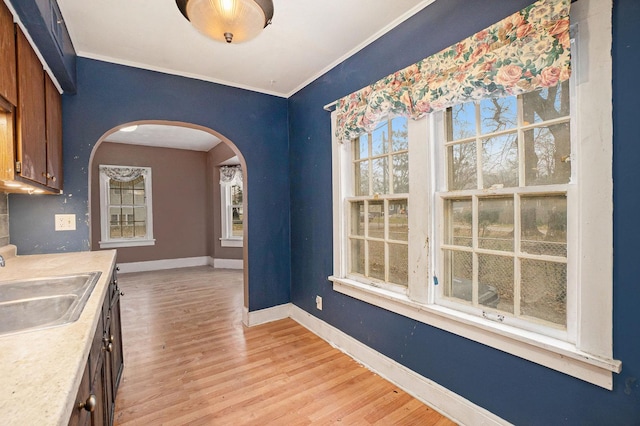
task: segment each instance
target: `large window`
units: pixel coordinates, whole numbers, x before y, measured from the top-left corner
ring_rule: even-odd
[[[334,247],[334,273],[330,278],[336,291],[610,389],[612,385],[611,372],[620,372],[621,364],[612,355],[612,153],[610,39],[601,36],[610,32],[610,7],[577,2],[572,7],[575,41],[572,51],[573,75],[568,82],[522,95],[488,99],[460,104],[415,121],[391,116],[373,131],[351,141],[333,141]]]
[[[472,313],[489,316],[533,330],[574,340],[557,331],[566,331],[567,324],[567,289],[568,269],[568,240],[576,240],[578,235],[567,233],[568,212],[576,219],[574,193],[569,188],[578,184],[571,171],[570,102],[569,81],[559,85],[523,95],[468,103],[449,108],[444,115],[444,160],[446,178],[438,195],[441,199],[440,222],[442,226],[441,245],[441,285],[437,294],[439,302]]]
[[[101,235],[100,248],[107,248],[152,245],[156,242],[153,238],[151,169],[147,167],[135,167],[100,165],[101,221]]]
[[[381,285],[398,285],[406,287],[408,283],[408,194],[409,190],[407,118],[399,117],[395,119],[386,121],[371,133],[363,135],[353,143],[353,195],[347,198],[350,212],[349,231],[349,272],[370,279]]]

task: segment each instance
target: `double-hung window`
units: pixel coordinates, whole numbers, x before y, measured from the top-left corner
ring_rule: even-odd
[[[153,228],[151,167],[136,167],[105,165],[100,165],[101,235],[100,248],[107,248],[154,245]]]
[[[352,146],[353,191],[347,198],[349,214],[349,228],[348,232],[349,248],[349,273],[369,280],[381,286],[395,286],[406,287],[408,283],[408,201],[409,189],[407,119],[402,116],[384,122],[372,132],[361,136]]]
[[[577,2],[571,8],[573,28],[571,79],[518,95],[485,98],[481,100],[456,104],[416,120],[388,115],[373,130],[348,141],[333,139],[334,260],[333,289],[339,292],[610,389],[612,385],[611,372],[619,372],[622,364],[612,355],[612,142],[611,105],[610,8],[603,4]],[[332,113],[332,126],[337,129],[337,112]]]
[[[575,201],[577,181],[572,175],[572,155],[570,123],[570,85],[568,81],[559,85],[518,96],[490,99],[458,105],[447,109],[444,115],[444,134],[440,167],[446,176],[437,195],[439,224],[441,228],[439,257],[436,269],[441,284],[436,295],[438,303],[568,340],[575,341],[575,337],[567,335],[567,327],[576,323],[572,312],[567,310],[567,279],[574,276],[575,265],[568,265],[568,241],[580,241],[575,228],[569,228],[568,217],[577,218]]]
[[[220,166],[220,172],[221,210],[221,223],[222,235],[220,239],[222,247],[242,247],[243,243],[243,181],[242,170],[240,166]]]

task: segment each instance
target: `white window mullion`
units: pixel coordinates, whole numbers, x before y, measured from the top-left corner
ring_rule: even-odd
[[[514,306],[513,304],[514,312],[514,316],[519,317],[520,315],[521,287],[521,211],[520,206],[521,198],[519,194],[514,194]]]

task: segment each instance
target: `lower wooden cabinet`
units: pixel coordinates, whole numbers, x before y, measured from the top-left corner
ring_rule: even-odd
[[[93,426],[112,425],[114,421],[116,396],[124,366],[120,314],[120,297],[121,293],[117,283],[116,271],[113,272],[108,291],[103,304],[101,318],[97,326],[83,377],[80,384],[75,401],[73,411],[68,424],[72,426]]]

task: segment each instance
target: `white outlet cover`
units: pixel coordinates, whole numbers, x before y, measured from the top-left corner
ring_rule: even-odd
[[[55,231],[76,230],[76,214],[55,214]]]

